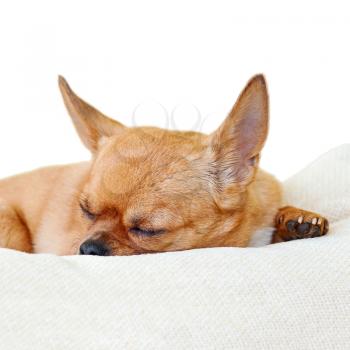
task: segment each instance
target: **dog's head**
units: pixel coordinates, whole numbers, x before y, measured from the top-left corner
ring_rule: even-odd
[[[239,97],[235,105],[222,125],[210,135],[194,132],[185,132],[165,130],[153,127],[127,127],[107,117],[77,96],[62,77],[58,80],[65,104],[82,141],[93,154],[91,168],[76,204],[80,208],[88,227],[80,246],[80,254],[111,255],[124,255],[181,250],[204,247],[235,245],[240,246],[245,245],[247,238],[239,234],[246,205],[247,190],[254,179],[258,164],[260,152],[266,139],[268,127],[268,97],[265,80],[261,74],[251,79]]]

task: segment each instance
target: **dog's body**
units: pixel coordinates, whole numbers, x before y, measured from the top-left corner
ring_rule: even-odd
[[[250,81],[227,118],[217,131],[209,135],[192,132],[169,131],[151,127],[137,128],[127,128],[105,116],[75,95],[63,78],[60,79],[60,87],[66,105],[81,139],[94,155],[92,161],[73,165],[45,168],[0,181],[0,246],[36,253],[46,252],[62,255],[76,254],[111,255],[124,255],[181,250],[206,247],[228,246],[247,247],[254,232],[261,228],[275,226],[274,243],[297,238],[318,236],[327,233],[327,221],[316,214],[290,207],[280,209],[282,195],[281,186],[275,178],[258,168],[259,156],[267,135],[268,123],[268,100],[265,82],[263,76],[257,76]]]

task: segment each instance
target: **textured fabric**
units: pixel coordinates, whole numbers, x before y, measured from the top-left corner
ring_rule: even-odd
[[[284,243],[257,248],[226,248],[197,250],[184,252],[125,257],[91,257],[87,256],[59,257],[48,255],[30,255],[4,249],[0,250],[0,349],[46,349],[268,349],[350,349],[350,144],[331,151],[285,183],[286,199],[290,203],[321,212],[331,219],[331,233],[325,237]]]

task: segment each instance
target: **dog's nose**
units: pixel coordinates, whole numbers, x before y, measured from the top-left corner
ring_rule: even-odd
[[[107,245],[103,242],[99,240],[94,240],[90,239],[81,244],[80,249],[79,248],[80,255],[90,255],[105,256],[109,255],[110,251]]]

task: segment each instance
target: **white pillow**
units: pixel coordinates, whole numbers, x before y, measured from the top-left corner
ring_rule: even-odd
[[[286,199],[289,203],[320,212],[331,219],[330,234],[324,237],[271,245],[260,248],[223,248],[127,257],[112,257],[31,255],[4,249],[0,249],[0,349],[46,349],[279,349],[350,349],[350,145],[344,145],[326,154],[286,182]]]
[[[350,218],[350,144],[345,144],[329,151],[313,162],[306,168],[286,181],[284,184],[285,196],[285,202],[296,206],[323,214],[329,218],[330,222],[339,221],[343,219]]]

